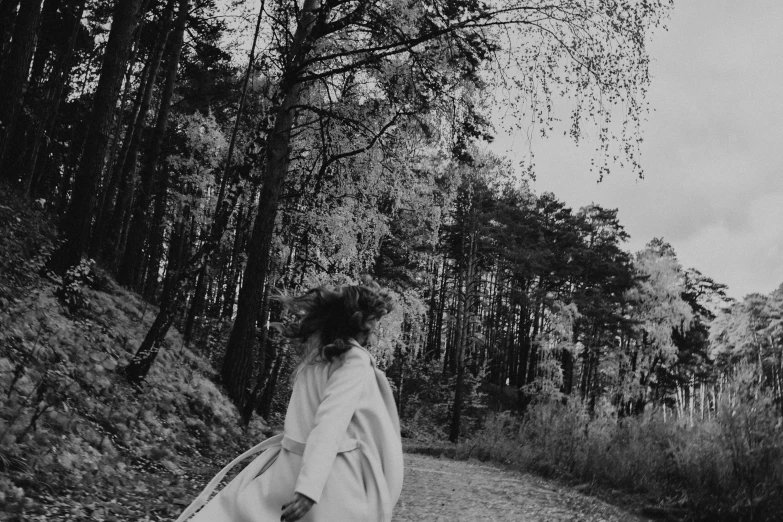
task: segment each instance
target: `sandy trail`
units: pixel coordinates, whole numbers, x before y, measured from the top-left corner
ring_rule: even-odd
[[[595,498],[584,495],[561,485],[530,475],[509,471],[478,463],[440,459],[421,455],[405,454],[405,481],[403,491],[394,513],[393,522],[459,522],[482,521],[549,522],[604,522],[627,521],[640,522],[646,520]]]

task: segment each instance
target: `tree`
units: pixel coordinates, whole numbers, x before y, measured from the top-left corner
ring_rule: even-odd
[[[657,378],[662,368],[669,369],[677,362],[678,350],[673,337],[676,331],[683,333],[690,331],[693,318],[693,310],[682,298],[684,287],[683,271],[671,246],[659,239],[654,239],[641,251],[637,253],[634,264],[638,278],[634,287],[627,292],[626,298],[629,304],[629,315],[635,324],[633,341],[629,344],[623,382],[624,394],[628,400],[636,402],[635,411],[641,412],[644,405],[653,398],[653,393],[658,386]]]
[[[124,243],[116,238],[121,238],[127,230],[131,216],[134,192],[137,182],[137,162],[142,143],[142,134],[146,127],[145,123],[158,73],[164,53],[173,18],[175,0],[168,0],[160,21],[159,32],[144,68],[138,94],[138,107],[135,112],[135,118],[129,124],[119,159],[112,175],[105,196],[107,203],[103,219],[104,223],[99,223],[100,229],[95,235],[94,242],[98,247],[103,241],[103,230],[109,227],[109,237],[114,238],[113,245],[116,256],[122,253],[115,250]],[[116,196],[116,205],[110,207]]]
[[[78,263],[89,245],[93,214],[97,200],[98,184],[103,170],[105,158],[110,142],[115,109],[130,51],[133,33],[138,23],[139,10],[142,0],[117,0],[113,14],[112,24],[89,122],[86,141],[90,145],[86,148],[76,175],[71,199],[62,227],[66,240],[51,257],[47,267],[55,272],[61,273]]]
[[[174,320],[175,313],[182,299],[185,285],[194,275],[199,274],[198,291],[204,291],[203,275],[213,253],[219,246],[237,204],[244,191],[240,183],[243,173],[240,169],[231,167],[233,148],[229,145],[229,154],[226,160],[227,166],[221,179],[214,209],[214,216],[208,231],[202,238],[201,242],[192,254],[177,262],[175,274],[167,273],[161,296],[161,306],[153,326],[128,367],[124,371],[131,382],[138,384],[144,379],[155,359],[167,332]],[[158,196],[155,203],[155,210],[152,221],[153,225],[148,241],[150,253],[148,257],[150,265],[146,288],[151,288],[151,281],[157,282],[157,257],[163,243],[160,232],[165,206],[165,193],[168,189],[168,172],[158,182]],[[187,1],[180,0],[180,9],[176,31],[175,41],[181,48],[184,29],[184,21],[187,14]],[[176,66],[173,72],[170,66],[163,97],[170,100],[176,75]],[[128,253],[125,269],[131,274],[131,262],[135,259],[138,264],[140,252]],[[231,140],[236,140],[242,105],[241,99]],[[247,82],[255,58],[253,44],[245,77]],[[158,161],[156,155],[160,153],[160,145],[154,146],[152,160]],[[157,131],[163,121],[159,111]],[[147,174],[152,174],[149,162],[146,167]],[[139,219],[147,218],[142,214]],[[140,235],[135,240],[141,241]]]
[[[658,24],[667,9],[659,4],[621,4],[609,9],[573,1],[486,4],[454,2],[444,5],[424,1],[407,4],[376,4],[364,1],[348,3],[307,1],[300,10],[294,37],[287,41],[283,28],[279,28],[280,40],[288,43],[281,54],[269,119],[259,127],[248,155],[245,170],[263,167],[261,202],[250,241],[250,253],[239,297],[237,314],[220,375],[231,397],[240,405],[245,401],[250,375],[248,371],[257,311],[268,275],[271,243],[281,190],[287,179],[292,125],[298,113],[323,113],[347,121],[329,105],[342,84],[360,79],[367,85],[366,101],[386,108],[392,119],[371,134],[366,144],[335,156],[358,154],[371,147],[401,117],[433,111],[444,97],[453,94],[465,83],[481,84],[480,67],[496,52],[503,49],[513,56],[519,71],[517,85],[528,97],[534,112],[544,123],[551,120],[541,99],[552,99],[548,83],[560,81],[579,96],[572,132],[575,139],[582,135],[581,126],[592,114],[604,119],[611,111],[601,100],[626,103],[630,107],[631,123],[638,121],[644,86],[648,80],[645,42],[648,30]],[[325,85],[324,103],[317,106],[302,104],[301,93]],[[502,49],[498,35],[506,31],[516,31],[521,43],[530,43],[528,47]],[[283,1],[278,5],[283,19],[293,10]],[[609,131],[600,125],[602,138],[609,139]],[[323,157],[324,164],[335,161]]]
[[[68,30],[66,41],[58,40],[52,43],[53,65],[41,97],[42,101],[36,115],[37,122],[31,141],[28,145],[26,154],[27,158],[22,175],[25,181],[26,189],[30,196],[34,196],[44,176],[44,159],[48,150],[48,144],[51,140],[72,70],[78,36],[84,32],[81,22],[86,5],[86,0],[77,0],[69,5],[64,18],[65,25]]]
[[[292,109],[299,101],[299,95],[303,86],[298,75],[312,44],[311,37],[321,7],[320,0],[305,0],[301,10],[300,20],[288,51],[280,85],[274,95],[270,114],[254,145],[259,149],[257,154],[264,154],[265,172],[260,198],[264,205],[258,212],[251,237],[248,261],[245,269],[244,282],[239,294],[239,307],[221,371],[221,375],[229,394],[237,404],[243,405],[247,394],[247,389],[252,373],[252,342],[255,337],[255,327],[266,281],[271,243],[278,203],[289,162],[290,135],[295,115]]]
[[[160,179],[156,178],[164,140],[166,134],[172,100],[177,81],[177,75],[188,16],[189,0],[179,0],[177,18],[169,44],[166,76],[148,153],[141,174],[141,189],[134,206],[132,218],[128,220],[127,232],[123,232],[118,241],[119,250],[124,253],[118,271],[118,278],[122,283],[135,288],[141,288],[142,270],[144,255],[144,244],[151,232],[149,213],[149,206],[156,180],[160,186],[159,198],[165,198],[166,179],[165,174]],[[156,251],[149,254],[149,259],[157,259]],[[161,223],[153,223],[153,227],[159,227]]]
[[[479,309],[480,273],[487,249],[486,240],[488,226],[494,210],[495,197],[490,186],[492,172],[498,165],[494,158],[482,158],[470,167],[468,172],[463,175],[463,181],[457,192],[453,222],[449,228],[448,239],[450,254],[454,259],[455,269],[454,289],[456,305],[452,355],[456,376],[449,440],[455,444],[460,436],[461,415],[463,404],[463,390],[465,383],[465,370],[466,354],[479,339],[476,326]]]

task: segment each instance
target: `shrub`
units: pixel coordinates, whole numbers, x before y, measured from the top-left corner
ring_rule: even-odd
[[[56,294],[67,307],[72,314],[87,307],[88,302],[85,292],[85,287],[89,288],[93,288],[96,282],[95,265],[95,261],[82,259],[78,264],[68,269],[62,278],[58,288]]]
[[[715,521],[778,520],[783,506],[783,443],[780,418],[771,397],[763,392],[746,393],[734,389],[711,420],[696,423],[692,428],[687,423],[674,420],[665,423],[657,411],[651,410],[640,416],[619,418],[608,408],[591,414],[576,400],[563,405],[559,400],[532,404],[523,418],[506,412],[490,414],[473,437],[460,443],[455,452],[457,457],[490,460],[547,476],[582,482],[586,481],[613,488],[647,495],[653,501],[688,507],[693,519]]]
[[[257,429],[242,432],[235,408],[204,375],[208,365],[186,349],[175,331],[171,332],[140,394],[128,385],[116,371],[132,356],[155,314],[149,312],[144,320],[140,298],[117,288],[109,295],[91,289],[89,272],[74,271],[74,279],[80,286],[80,295],[91,305],[76,316],[66,314],[53,296],[56,286],[47,284],[23,297],[8,310],[0,312],[0,470],[4,478],[0,483],[0,498],[5,499],[0,517],[15,516],[31,521],[34,510],[43,510],[42,519],[62,519],[58,516],[90,519],[89,514],[76,516],[73,510],[124,495],[138,495],[128,484],[155,483],[146,500],[161,500],[155,508],[166,519],[181,507],[167,499],[191,497],[208,479],[193,476],[193,471],[208,474],[213,470],[192,456],[200,451],[225,461],[264,437]],[[58,515],[51,514],[51,499],[67,495],[69,500],[57,502]],[[195,485],[183,481],[184,469],[190,469]],[[118,513],[127,508],[128,503],[121,502],[111,507]],[[123,513],[123,519],[145,518]]]
[[[442,371],[442,362],[417,360],[405,361],[400,357],[386,372],[395,391],[395,397],[398,401],[398,406],[402,413],[401,418],[403,436],[422,442],[434,442],[442,440],[448,436],[454,398],[455,376],[444,375]],[[462,436],[471,436],[479,426],[487,411],[485,394],[479,392],[480,377],[474,377],[470,372],[466,372],[463,386],[463,404],[460,429]],[[402,394],[396,388],[399,382],[401,368],[404,372]]]

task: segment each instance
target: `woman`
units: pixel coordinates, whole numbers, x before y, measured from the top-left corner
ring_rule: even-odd
[[[268,440],[239,457],[220,473],[177,521],[187,520],[206,500],[231,467],[249,455],[264,451],[193,518],[191,522],[293,522],[299,520],[306,522],[388,522],[401,491],[403,465],[399,421],[392,393],[385,375],[376,368],[373,356],[364,348],[379,319],[394,308],[390,295],[368,279],[364,284],[329,290],[319,287],[295,298],[279,297],[286,305],[302,314],[295,326],[282,330],[285,335],[300,342],[302,361],[295,374],[294,385],[285,420],[284,433]]]

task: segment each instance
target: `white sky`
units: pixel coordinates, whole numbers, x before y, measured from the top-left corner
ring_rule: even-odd
[[[550,191],[575,209],[594,201],[607,208],[618,208],[620,221],[632,237],[626,248],[635,252],[654,237],[662,237],[674,246],[681,263],[729,286],[729,294],[738,299],[751,292],[769,293],[783,283],[783,30],[783,3],[779,0],[755,0],[749,3],[726,0],[676,0],[667,31],[658,31],[649,48],[652,59],[652,83],[648,99],[652,110],[643,128],[642,163],[646,177],[642,180],[616,166],[600,185],[588,166],[596,146],[586,141],[578,148],[565,137],[533,140],[537,180],[533,185],[536,192]],[[525,136],[501,133],[501,128],[491,149],[517,162],[525,158]]]

